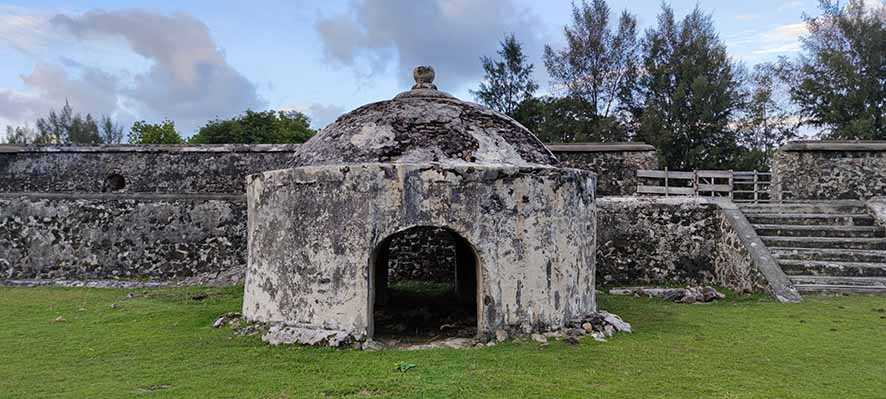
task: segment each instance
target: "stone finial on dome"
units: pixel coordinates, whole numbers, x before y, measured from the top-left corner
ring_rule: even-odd
[[[414,90],[419,89],[426,89],[437,90],[437,87],[433,83],[435,76],[435,72],[432,66],[416,66],[413,71],[413,76],[415,81],[415,85],[411,88]]]

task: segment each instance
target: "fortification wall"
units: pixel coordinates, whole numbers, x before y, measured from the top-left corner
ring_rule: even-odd
[[[37,194],[0,194],[0,275],[7,279],[50,278],[59,279],[178,279],[204,273],[216,273],[244,266],[246,253],[246,209],[244,195],[82,194]]]
[[[246,175],[288,167],[299,144],[284,145],[149,145],[65,146],[24,146],[0,145],[0,192],[142,192],[165,193],[243,193]],[[636,169],[656,169],[658,165],[654,147],[640,143],[590,144],[589,143],[548,145],[564,166],[593,171],[599,176],[599,195],[629,195],[636,191]]]
[[[77,146],[18,146],[0,145],[0,192],[82,192],[181,193],[245,193],[245,176],[264,171],[285,168],[298,145],[148,145],[144,146],[126,145],[81,147]]]
[[[773,184],[772,191],[773,198],[805,200],[867,199],[879,196],[886,196],[886,142],[882,141],[852,142],[830,141],[800,141],[789,143],[781,147],[773,158],[773,180],[781,184]]]
[[[612,197],[598,199],[597,284],[605,287],[643,285],[650,286],[719,285],[741,292],[770,290],[765,280],[757,270],[754,261],[735,230],[734,223],[729,222],[727,213],[735,207],[731,203],[702,198],[676,197]]]
[[[597,174],[598,178],[598,196],[621,196],[635,194],[637,185],[636,171],[642,169],[658,169],[658,162],[654,146],[642,143],[615,143],[605,144],[577,143],[575,144],[552,144],[547,147],[558,157],[561,166],[565,167],[589,170]]]
[[[597,268],[598,283],[605,286],[638,285],[662,285],[710,284],[714,282],[714,263],[717,242],[720,236],[717,205],[688,198],[624,198],[602,198],[598,200],[598,235]]]
[[[5,278],[139,278],[172,279],[233,269],[246,265],[246,209],[243,194],[244,176],[257,171],[284,168],[298,145],[252,146],[204,146],[0,147],[0,273]],[[681,199],[602,198],[599,203],[597,281],[607,285],[630,284],[693,284],[716,283],[717,242],[721,238],[719,209],[713,204]],[[635,188],[635,170],[657,167],[652,146],[632,145],[616,145],[568,145],[551,147],[565,165],[596,171],[608,195],[630,192]],[[397,279],[452,280],[452,270],[427,267],[450,259],[454,245],[443,236],[426,237],[401,237],[390,244],[397,259],[392,261],[391,271]],[[121,173],[126,187],[108,193],[108,174]],[[418,247],[416,241],[433,245]]]

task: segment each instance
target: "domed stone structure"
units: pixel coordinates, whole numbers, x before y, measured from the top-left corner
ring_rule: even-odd
[[[359,341],[374,337],[380,304],[387,303],[387,265],[393,255],[391,242],[406,233],[429,227],[451,233],[458,301],[467,304],[474,333],[482,340],[494,336],[498,330],[525,333],[553,330],[595,311],[594,282],[595,232],[595,176],[587,171],[555,167],[557,160],[533,134],[511,118],[436,90],[430,67],[418,67],[414,88],[389,100],[363,106],[337,119],[300,148],[292,168],[253,175],[248,178],[249,244],[243,315],[250,320],[274,324],[277,332],[286,330],[284,341],[335,345],[352,340]]]

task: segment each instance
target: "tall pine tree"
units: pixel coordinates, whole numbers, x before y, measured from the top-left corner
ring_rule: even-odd
[[[579,4],[572,4],[572,24],[563,28],[567,47],[558,50],[546,45],[544,53],[545,66],[551,77],[555,91],[559,92],[569,100],[552,102],[554,106],[566,105],[567,109],[549,114],[555,115],[561,113],[569,114],[575,123],[563,123],[563,127],[578,124],[585,127],[582,133],[562,132],[556,136],[580,138],[596,141],[625,141],[628,137],[619,113],[623,108],[623,98],[633,90],[636,78],[639,47],[636,29],[636,17],[624,11],[614,25],[610,18],[610,9],[604,0],[583,1]],[[565,122],[570,121],[554,118]]]
[[[727,55],[725,46],[719,39],[709,15],[704,14],[698,7],[678,22],[670,6],[664,4],[656,27],[649,29],[643,42],[644,52],[644,74],[640,77],[633,109],[639,125],[638,138],[657,146],[662,167],[681,170],[730,168],[740,152],[735,131],[729,124],[742,107],[742,94],[735,66]]]
[[[799,81],[791,93],[807,123],[825,130],[825,138],[844,139],[886,139],[886,35],[886,6],[876,0],[851,0],[843,8],[838,1],[821,0],[822,16],[806,19],[809,34],[802,39],[804,54],[800,57],[797,73]]]
[[[527,58],[523,52],[522,47],[513,34],[507,36],[500,44],[501,48],[497,53],[500,58],[496,60],[483,56],[481,60],[485,75],[484,80],[480,85],[479,90],[471,92],[479,102],[495,110],[513,117],[520,104],[532,98],[538,87],[532,77],[534,65],[528,63]]]

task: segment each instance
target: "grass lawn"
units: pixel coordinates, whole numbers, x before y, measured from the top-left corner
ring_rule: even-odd
[[[729,299],[713,305],[679,305],[651,299],[600,296],[600,307],[618,314],[633,324],[636,333],[619,335],[603,344],[586,338],[578,347],[557,342],[545,347],[529,342],[501,344],[487,349],[367,352],[298,347],[268,347],[257,337],[235,337],[230,329],[212,329],[210,323],[221,313],[240,310],[242,287],[211,289],[202,288],[135,290],[137,298],[126,299],[127,290],[40,288],[0,288],[0,398],[225,397],[293,398],[298,397],[388,397],[699,398],[884,398],[886,392],[886,298],[866,296],[834,297],[806,297],[802,304],[784,305],[760,297]],[[400,360],[418,365],[404,373],[395,369]],[[208,297],[197,301],[191,296],[206,292]]]

